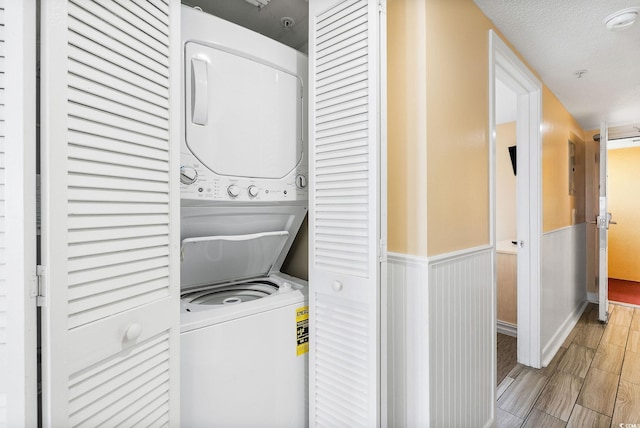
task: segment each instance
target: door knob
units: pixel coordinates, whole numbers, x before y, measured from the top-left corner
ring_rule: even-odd
[[[343,286],[342,282],[335,280],[334,282],[333,280],[332,286],[333,290],[337,292],[342,290]]]
[[[124,337],[126,341],[133,341],[139,338],[142,332],[142,327],[141,325],[137,323],[133,323],[126,329],[125,333],[125,337]]]

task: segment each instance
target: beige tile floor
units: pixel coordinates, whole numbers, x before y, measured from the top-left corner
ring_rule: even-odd
[[[611,304],[609,308],[610,316],[608,325],[601,325],[597,319],[597,306],[590,303],[580,320],[547,368],[539,370],[517,365],[498,386],[497,427],[537,427],[615,428],[625,424],[637,424],[640,428],[640,309]]]

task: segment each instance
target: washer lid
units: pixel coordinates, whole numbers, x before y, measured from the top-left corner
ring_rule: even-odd
[[[193,237],[182,240],[181,257],[181,288],[187,288],[261,276],[267,276],[281,253],[289,237],[289,231],[275,231],[242,235]]]

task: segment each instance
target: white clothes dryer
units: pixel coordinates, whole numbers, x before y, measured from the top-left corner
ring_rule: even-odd
[[[308,356],[307,282],[278,272],[307,210],[304,205],[276,206],[182,207],[181,322],[181,426],[185,428],[197,427],[298,428],[307,426],[308,386],[307,372]]]
[[[181,199],[192,202],[228,202],[275,203],[307,200],[307,115],[306,88],[308,59],[304,54],[255,32],[183,5],[182,12],[183,83],[182,94]]]

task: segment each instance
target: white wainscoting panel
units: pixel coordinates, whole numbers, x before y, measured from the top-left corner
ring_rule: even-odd
[[[388,427],[407,428],[428,426],[429,407],[428,344],[429,333],[427,296],[428,266],[427,259],[403,254],[392,253],[388,255],[388,333]]]
[[[491,247],[487,246],[434,257],[429,259],[392,253],[388,257],[388,302],[389,318],[388,374],[389,380],[388,425],[395,428],[412,427],[488,427],[494,425],[495,391],[495,300],[492,282],[493,257]]]
[[[582,223],[543,234],[542,243],[541,305],[541,332],[542,360],[544,367],[548,364],[577,322],[587,302],[586,281],[586,224]]]
[[[428,297],[430,408],[430,427],[487,427],[494,425],[495,393],[495,369],[496,340],[495,309],[496,299],[492,283],[493,253],[491,245],[429,258]]]

